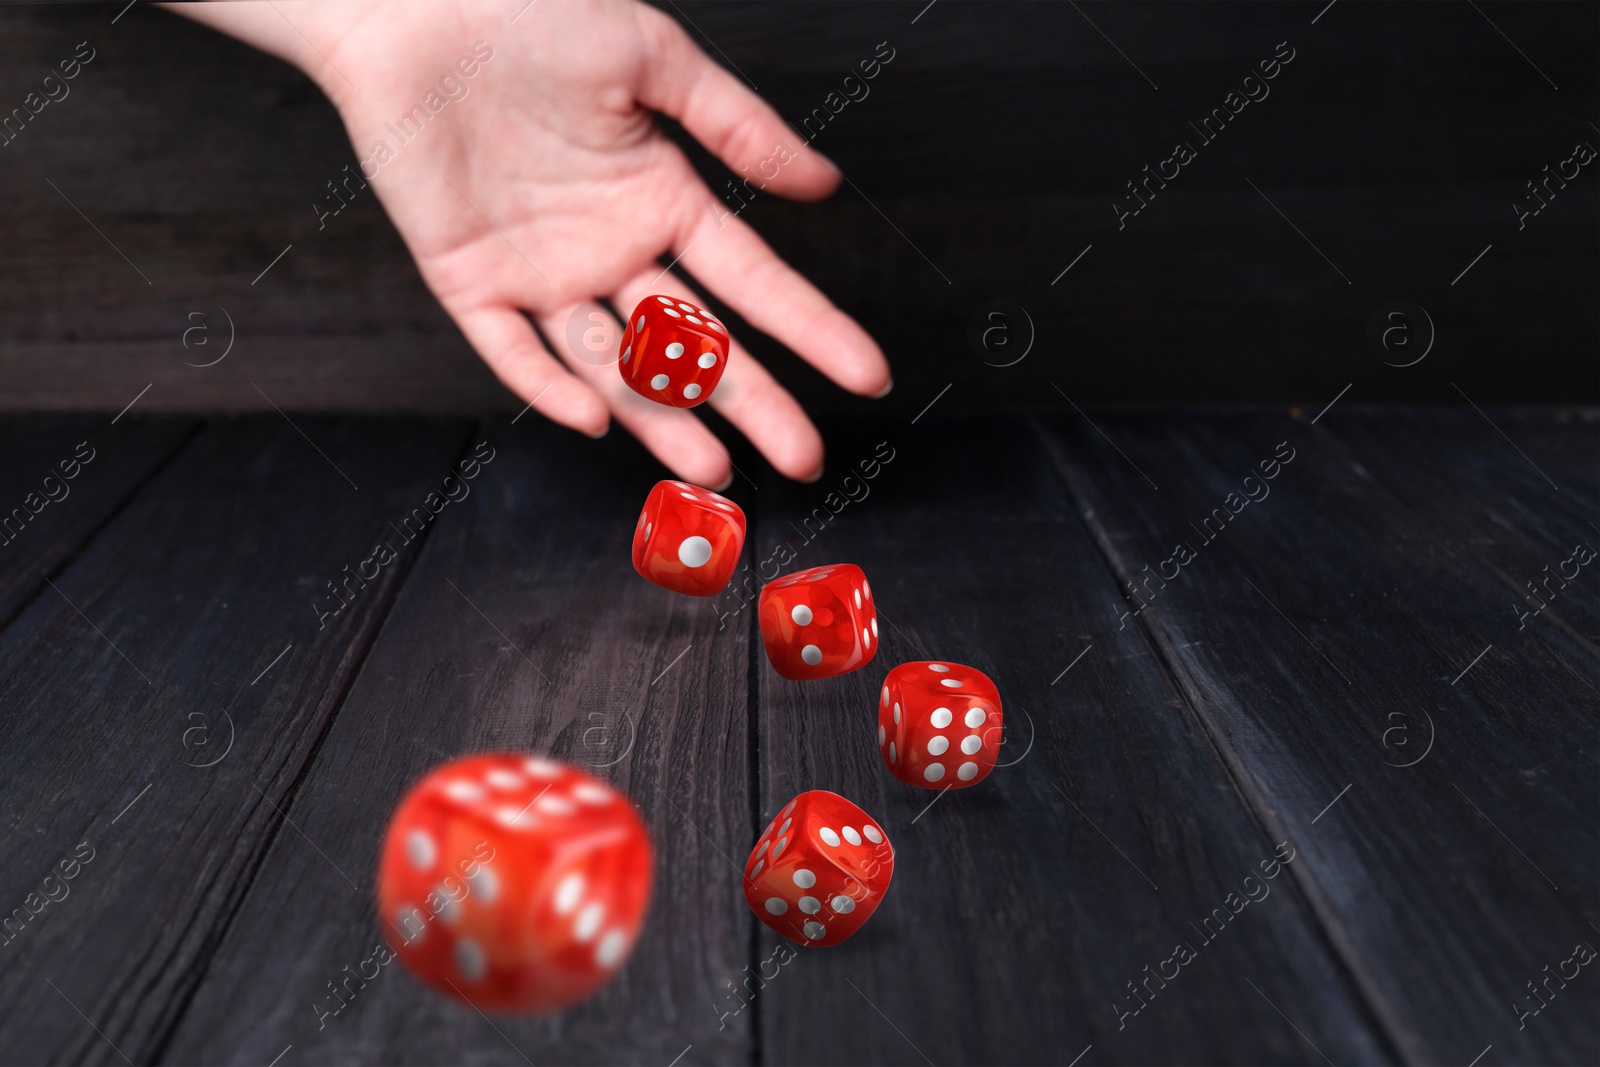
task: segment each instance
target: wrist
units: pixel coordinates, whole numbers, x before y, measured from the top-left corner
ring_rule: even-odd
[[[338,57],[345,37],[378,8],[374,0],[349,0],[339,3],[312,2],[287,5],[227,2],[198,4],[161,4],[169,11],[205,25],[274,56],[297,68],[318,86],[341,111],[355,90]]]
[[[324,93],[342,114],[352,102],[362,82],[357,55],[348,46],[360,38],[359,27],[381,7],[381,0],[337,0],[337,2],[313,2],[289,6],[280,22],[300,44],[293,57],[286,57]]]

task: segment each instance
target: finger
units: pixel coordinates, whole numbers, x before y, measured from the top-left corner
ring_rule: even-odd
[[[813,483],[821,477],[824,459],[824,447],[822,437],[801,406],[742,345],[735,343],[730,347],[728,367],[709,403],[749,440],[779,472],[790,478]]]
[[[677,120],[702,144],[755,189],[764,189],[793,199],[816,200],[831,194],[841,180],[837,166],[809,146],[777,113],[739,79],[712,61],[669,16],[647,7],[639,10],[647,44],[647,57],[636,92],[638,101]]]
[[[451,312],[468,341],[506,386],[524,399],[544,417],[593,437],[603,436],[609,428],[609,413],[605,401],[590,387],[568,373],[548,352],[527,320],[515,308],[500,305]]]
[[[892,385],[889,366],[881,350],[871,337],[804,277],[786,264],[749,226],[737,218],[689,214],[691,231],[682,235],[680,259],[685,268],[754,327],[780,341],[842,387],[861,396],[884,396]]]
[[[586,328],[598,321],[590,317],[598,313],[615,327],[611,334],[620,339],[622,328],[600,304],[590,301],[535,317],[543,331],[574,374],[605,400],[618,421],[681,479],[710,488],[726,488],[733,476],[728,452],[699,419],[684,410],[655,403],[634,392],[623,380],[616,366],[617,353],[614,347],[608,350],[609,359],[585,348],[574,351],[567,327],[575,315]]]
[[[824,453],[822,438],[799,404],[738,341],[731,338],[727,366],[709,402],[741,432],[783,475],[802,481],[814,481],[821,475]],[[631,309],[651,295],[669,295],[706,307],[707,300],[670,271],[663,274],[640,273],[620,287],[614,298],[619,307]]]

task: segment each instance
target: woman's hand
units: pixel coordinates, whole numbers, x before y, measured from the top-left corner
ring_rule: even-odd
[[[754,188],[805,201],[827,196],[840,174],[741,82],[709,59],[669,17],[632,0],[536,0],[518,13],[519,0],[491,5],[460,0],[404,4],[356,2],[185,5],[180,12],[279,55],[303,68],[335,101],[368,179],[415,257],[426,283],[499,378],[548,418],[596,437],[607,431],[612,414],[681,477],[707,486],[725,485],[732,477],[727,451],[692,414],[652,403],[628,389],[613,365],[595,366],[567,350],[567,323],[576,314],[587,324],[604,296],[625,316],[644,296],[659,292],[705,302],[657,257],[682,265],[751,325],[781,341],[844,388],[862,395],[882,395],[891,385],[888,363],[867,333],[782,260],[701,181],[683,155],[656,128],[651,111],[669,114]],[[821,438],[795,399],[734,339],[726,372],[710,402],[785,474],[805,481],[821,475]],[[522,313],[530,313],[562,358],[552,357]]]

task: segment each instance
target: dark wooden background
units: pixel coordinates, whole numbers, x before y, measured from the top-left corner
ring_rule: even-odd
[[[848,558],[869,572],[882,622],[880,654],[860,672],[804,685],[777,679],[761,654],[753,613],[651,587],[626,566],[637,507],[658,471],[618,434],[593,443],[539,421],[338,417],[34,416],[0,419],[0,500],[21,497],[42,465],[89,438],[101,457],[0,556],[0,908],[16,908],[80,841],[96,850],[69,888],[0,949],[0,1063],[331,1064],[1321,1064],[1590,1065],[1600,1061],[1600,962],[1576,963],[1575,945],[1600,946],[1597,783],[1600,630],[1595,559],[1519,628],[1525,582],[1600,539],[1600,412],[1492,412],[1521,455],[1475,412],[1338,405],[1319,419],[1279,408],[1119,414],[824,421],[840,457],[890,456],[859,501],[828,504],[843,475],[799,487],[755,466],[729,492],[750,515],[749,565],[789,541],[799,568]],[[452,756],[509,747],[590,765],[638,804],[658,851],[655,897],[634,956],[598,995],[552,1018],[485,1018],[390,965],[333,1018],[327,986],[373,950],[376,857],[386,822],[410,782]],[[845,944],[765,967],[777,941],[743,902],[738,864],[771,814],[806,787],[838,790],[875,815],[897,849],[894,885],[870,924]],[[966,661],[996,679],[1009,721],[1003,766],[980,788],[943,795],[897,783],[883,770],[873,729],[877,687],[892,664],[929,657]],[[310,598],[484,438],[498,456],[383,577],[321,631]],[[1295,457],[1211,544],[1189,530],[1265,457]],[[1181,539],[1200,554],[1136,616],[1125,591]],[[1150,978],[1181,942],[1197,954],[1169,983]],[[797,521],[824,506],[839,512],[806,543]],[[1259,872],[1281,845],[1294,859],[1269,882]],[[773,980],[735,1000],[747,967]],[[1201,923],[1243,908],[1207,941]]]
[[[1462,404],[1457,388],[1479,402],[1591,402],[1600,396],[1600,227],[1593,165],[1520,233],[1510,205],[1581,140],[1600,148],[1599,9],[1593,3],[1337,3],[1179,4],[973,4],[954,1],[856,4],[684,3],[663,6],[733,62],[786,117],[799,122],[884,40],[897,51],[864,100],[848,105],[815,141],[854,181],[825,205],[758,201],[746,214],[776,247],[881,339],[900,385],[889,403],[913,412],[948,382],[951,407],[1035,403],[1054,380],[1078,402],[1320,401],[1353,382],[1351,401]],[[262,408],[254,381],[286,407],[474,412],[519,406],[488,374],[426,292],[391,226],[370,198],[318,234],[311,205],[329,175],[355,160],[331,106],[293,69],[160,10],[114,4],[0,9],[0,105],[9,110],[80,40],[98,57],[0,158],[0,406],[118,410],[147,383],[146,410]],[[1251,106],[1121,233],[1111,200],[1285,39],[1298,55]],[[971,313],[997,297],[1025,307],[1043,347],[1014,368],[985,367],[964,340]],[[1431,356],[1414,368],[1387,367],[1366,344],[1367,319],[1395,299],[1424,307],[1438,332]],[[223,307],[237,323],[238,348],[222,365],[198,370],[180,340],[197,310],[220,332]],[[856,408],[777,345],[751,341],[812,405]],[[146,282],[45,182],[47,176],[138,266]],[[253,289],[249,282],[290,242],[295,248]],[[1265,194],[1338,268],[1331,267],[1260,194]],[[703,172],[718,186],[727,173],[702,158]],[[1456,286],[1450,283],[1489,244],[1494,246]],[[1089,244],[1089,254],[1053,287],[1062,269]]]

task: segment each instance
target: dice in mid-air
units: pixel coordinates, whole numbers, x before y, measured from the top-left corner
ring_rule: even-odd
[[[725,587],[737,567],[746,534],[746,516],[736,504],[714,492],[679,481],[666,480],[657,483],[647,497],[634,532],[632,558],[636,571],[649,581],[673,591],[701,597],[714,596]]]
[[[382,849],[378,883],[379,921],[397,954],[425,983],[485,1010],[530,1013],[555,1010],[587,996],[615,973],[631,951],[648,905],[652,876],[652,850],[646,829],[630,802],[612,787],[573,768],[541,758],[506,754],[463,758],[436,768],[409,791],[392,817]]]
[[[730,341],[725,327],[708,312],[689,302],[662,294],[647,297],[634,309],[621,340],[619,370],[625,382],[638,394],[671,407],[690,408],[708,400],[726,369]]]
[[[893,875],[894,851],[879,824],[848,799],[825,790],[810,790],[791,800],[770,823],[745,863],[745,898],[760,921],[786,938],[805,945],[829,946],[841,943],[864,925],[885,895]]]
[[[981,782],[994,768],[1003,731],[1003,717],[998,688],[983,672],[952,662],[918,662],[903,663],[889,672],[880,694],[878,741],[884,763],[894,777],[909,784],[930,789],[961,788]]]
[[[878,643],[878,626],[869,583],[860,567],[853,564],[834,564],[798,572],[765,584],[761,591],[758,610],[759,626],[769,660],[780,675],[793,681],[831,677],[860,668],[875,656]]]

